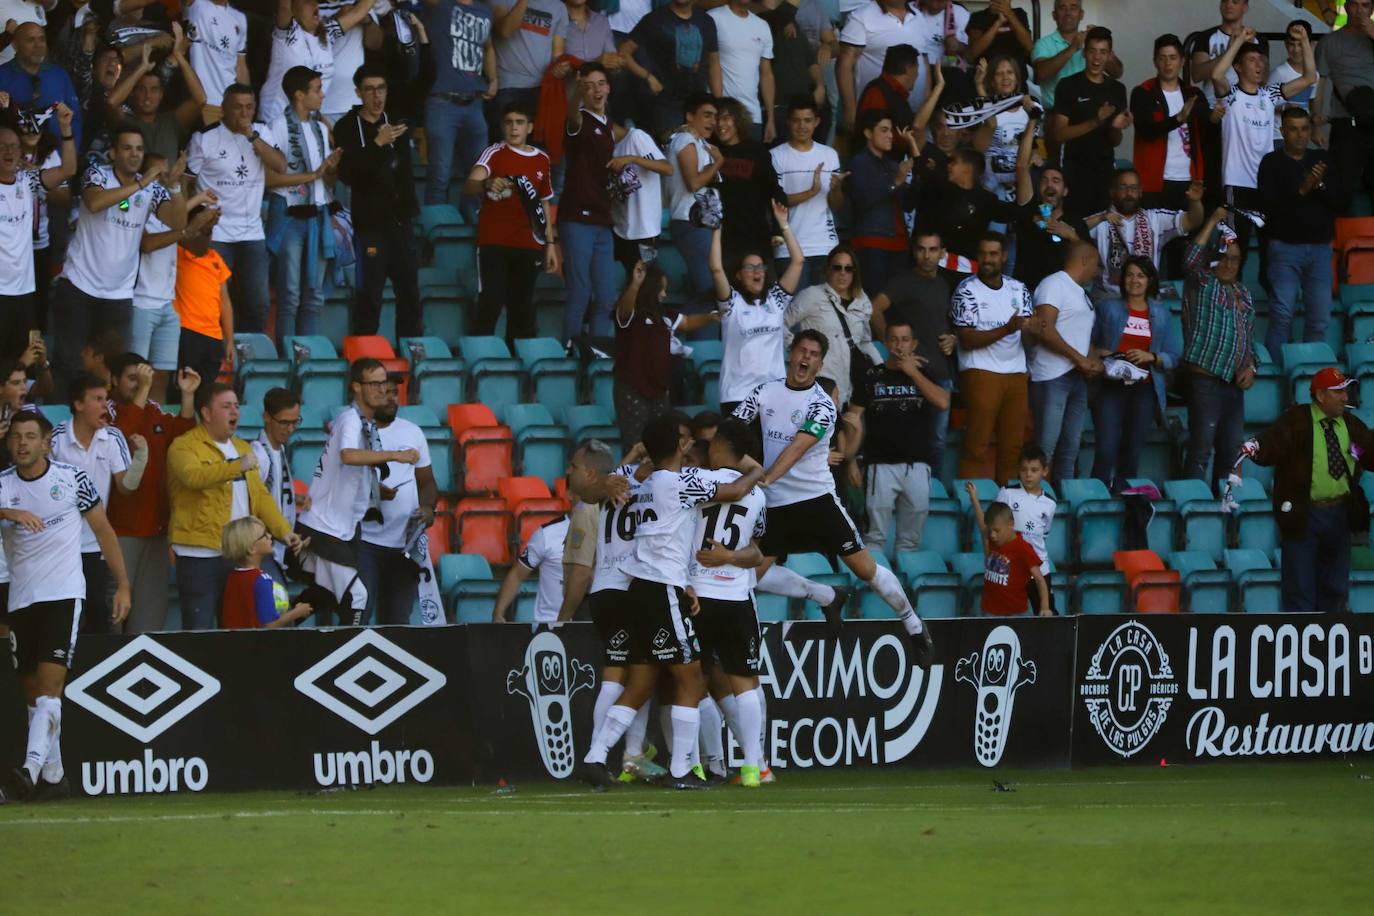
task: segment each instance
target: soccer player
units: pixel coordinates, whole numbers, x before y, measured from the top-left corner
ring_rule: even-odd
[[[669,774],[660,784],[677,789],[706,788],[707,782],[692,771],[691,760],[699,739],[700,715],[698,705],[706,695],[696,638],[688,617],[686,586],[697,507],[735,502],[748,494],[763,476],[762,467],[746,456],[736,468],[743,476],[733,483],[719,484],[703,478],[698,468],[684,468],[684,458],[692,443],[673,415],[657,417],[646,426],[642,442],[655,469],[633,501],[638,516],[633,553],[621,566],[631,577],[625,604],[635,612],[628,617],[629,668],[625,690],[609,711],[600,735],[584,759],[580,774],[585,782],[604,787],[614,782],[605,765],[607,751],[622,736],[654,689],[659,668],[666,668],[673,680],[671,760]]]
[[[870,585],[898,615],[911,639],[915,663],[927,668],[934,652],[930,633],[912,607],[901,584],[892,571],[876,563],[839,500],[828,462],[829,446],[837,419],[835,404],[815,381],[828,349],[828,340],[819,332],[809,328],[796,334],[788,352],[787,377],[762,384],[735,411],[735,417],[746,421],[759,420],[762,430],[769,525],[759,545],[766,557],[813,551],[839,555],[855,574]],[[826,606],[826,619],[838,626],[842,606]]]
[[[569,516],[565,514],[556,519],[549,521],[533,532],[514,564],[510,568],[498,594],[493,612],[492,623],[506,622],[506,612],[518,596],[520,586],[533,572],[538,574],[538,587],[534,610],[534,623],[552,623],[557,621],[563,602],[563,566],[564,544],[569,529]]]
[[[19,799],[47,799],[71,794],[62,765],[60,745],[63,688],[74,651],[86,588],[82,562],[83,519],[93,534],[116,582],[111,619],[118,626],[130,610],[130,589],[116,535],[107,520],[100,496],[90,478],[77,466],[49,461],[51,423],[38,412],[21,412],[11,420],[6,442],[15,465],[0,473],[0,535],[10,566],[10,584],[0,624],[7,624],[14,639],[19,678],[29,709],[28,743],[23,764],[12,771],[12,790]],[[7,800],[5,791],[0,789],[0,804]]]
[[[764,557],[755,540],[764,533],[766,497],[757,486],[730,505],[712,504],[701,510],[696,527],[697,552],[689,567],[689,584],[698,599],[700,609],[695,620],[711,691],[742,748],[745,761],[740,772],[740,785],[757,789],[761,774],[763,711],[757,691],[759,683],[761,632],[753,599],[753,571]],[[724,420],[708,446],[709,469],[701,471],[701,478],[719,485],[733,483],[742,476],[734,467],[752,450],[754,436],[750,427],[738,419]]]

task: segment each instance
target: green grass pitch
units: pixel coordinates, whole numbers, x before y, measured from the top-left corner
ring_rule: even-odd
[[[689,794],[636,786],[599,794],[575,785],[528,785],[502,795],[492,789],[409,787],[317,795],[276,793],[100,799],[0,808],[0,845],[5,850],[0,905],[2,913],[616,913],[646,911],[705,914],[840,913],[1370,913],[1374,877],[1368,863],[1374,833],[1374,760],[1329,763],[1037,772],[779,772],[780,782],[753,792],[731,787]]]

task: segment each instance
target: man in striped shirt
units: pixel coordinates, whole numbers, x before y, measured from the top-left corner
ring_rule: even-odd
[[[1234,233],[1223,228],[1224,246],[1209,246],[1210,239],[1228,213],[1225,207],[1215,210],[1186,248],[1184,266],[1186,274],[1183,307],[1184,352],[1181,365],[1188,378],[1188,407],[1189,441],[1186,463],[1186,477],[1215,481],[1227,475],[1226,459],[1235,454],[1244,438],[1244,394],[1253,384],[1257,362],[1253,333],[1254,311],[1251,295],[1239,278],[1243,255]],[[1214,453],[1224,458],[1208,474],[1208,467]]]

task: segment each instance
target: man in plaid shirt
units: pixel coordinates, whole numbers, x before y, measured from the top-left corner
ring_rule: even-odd
[[[1219,250],[1208,242],[1228,212],[1224,207],[1215,210],[1186,248],[1184,264],[1186,275],[1183,306],[1184,352],[1181,365],[1188,378],[1188,406],[1189,440],[1186,462],[1186,477],[1215,481],[1226,474],[1225,462],[1219,462],[1208,477],[1208,466],[1214,454],[1228,457],[1236,453],[1244,437],[1244,394],[1253,384],[1257,362],[1253,334],[1254,310],[1250,292],[1239,279],[1243,256],[1234,234],[1224,229],[1226,244]]]

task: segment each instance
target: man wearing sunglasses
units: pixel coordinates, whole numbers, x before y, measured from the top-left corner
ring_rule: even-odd
[[[290,527],[294,528],[298,510],[303,511],[310,506],[308,494],[297,501],[295,493],[289,445],[289,441],[301,424],[301,399],[297,393],[287,388],[272,388],[263,397],[263,430],[251,444],[258,461],[259,471],[267,490]],[[286,548],[282,542],[276,541],[272,558],[263,562],[262,569],[278,583],[285,585]]]
[[[310,487],[310,506],[300,516],[296,527],[302,537],[309,539],[309,549],[303,556],[302,569],[313,576],[315,584],[333,597],[335,608],[314,605],[318,624],[325,626],[336,612],[343,625],[361,625],[368,603],[368,592],[359,574],[359,544],[364,520],[382,520],[381,505],[389,461],[417,465],[422,458],[416,448],[383,449],[377,418],[387,405],[391,383],[382,362],[371,358],[354,360],[350,370],[350,393],[353,401],[334,420]]]

